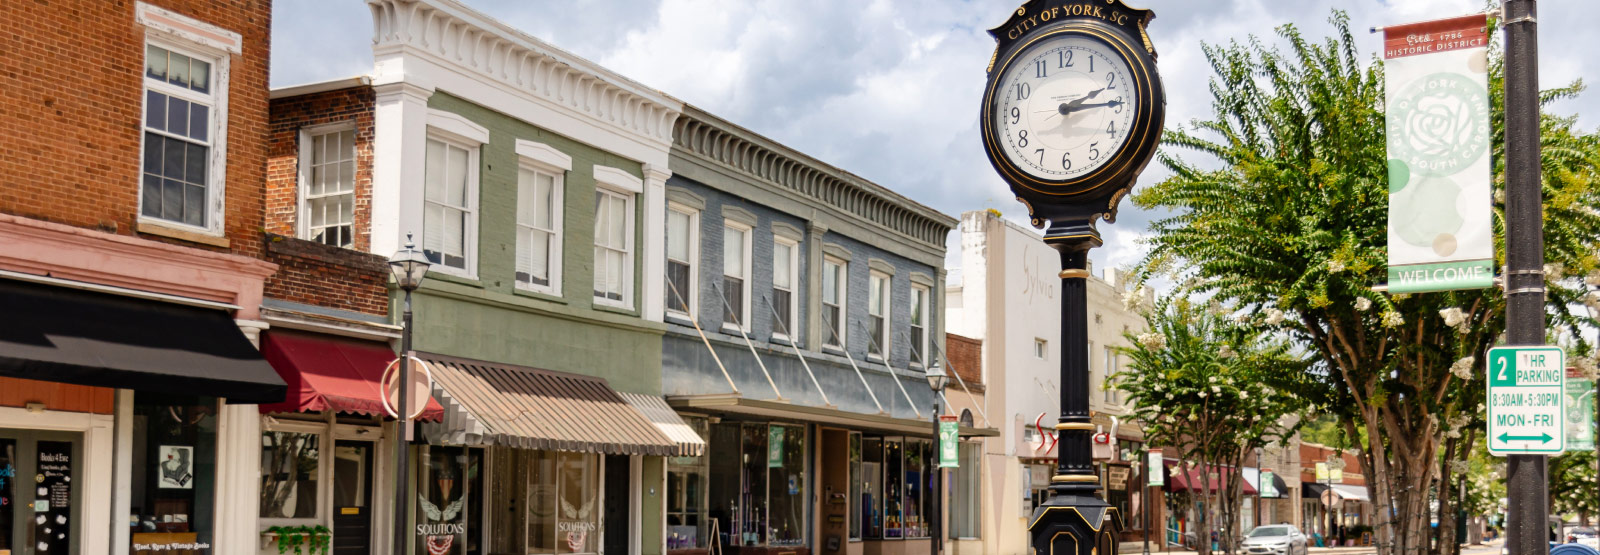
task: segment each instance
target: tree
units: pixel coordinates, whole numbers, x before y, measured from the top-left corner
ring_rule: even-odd
[[[1190,505],[1198,508],[1198,549],[1203,555],[1211,552],[1209,537],[1213,529],[1219,529],[1220,544],[1227,553],[1234,553],[1243,482],[1239,469],[1246,455],[1270,443],[1292,436],[1301,418],[1285,419],[1285,415],[1299,416],[1307,404],[1280,381],[1304,375],[1306,361],[1292,353],[1288,343],[1269,341],[1254,329],[1235,325],[1224,316],[1180,299],[1166,299],[1145,315],[1148,332],[1125,335],[1133,347],[1121,349],[1129,358],[1128,370],[1109,379],[1126,392],[1137,417],[1145,424],[1146,442],[1173,447],[1179,463],[1175,473],[1188,479]]]
[[[1387,184],[1382,62],[1361,58],[1343,12],[1334,12],[1336,35],[1316,44],[1289,25],[1277,29],[1290,48],[1285,52],[1256,40],[1203,48],[1215,72],[1211,85],[1213,116],[1166,132],[1160,159],[1175,175],[1134,195],[1142,208],[1171,210],[1175,215],[1154,222],[1141,278],[1167,272],[1184,280],[1188,290],[1212,295],[1315,354],[1322,369],[1312,393],[1337,400],[1329,405],[1350,438],[1362,437],[1361,471],[1369,477],[1378,519],[1380,554],[1412,554],[1428,549],[1429,500],[1446,498],[1453,484],[1440,474],[1443,437],[1480,409],[1484,380],[1475,357],[1496,341],[1505,327],[1504,298],[1499,288],[1392,296],[1371,289],[1386,278]],[[1583,298],[1580,276],[1596,271],[1600,232],[1599,141],[1573,129],[1573,120],[1544,115],[1542,141],[1547,297],[1551,321],[1562,326],[1593,325],[1593,320],[1568,308]],[[1490,65],[1496,231],[1503,231],[1503,63],[1495,58]],[[1545,102],[1573,95],[1582,88],[1578,85],[1542,93]],[[1204,166],[1181,159],[1174,151],[1192,151],[1212,160]],[[1497,239],[1497,260],[1503,265],[1505,244]],[[1453,525],[1453,515],[1442,515],[1440,526]]]

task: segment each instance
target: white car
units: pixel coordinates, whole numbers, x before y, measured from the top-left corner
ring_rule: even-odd
[[[1304,555],[1308,554],[1307,538],[1295,526],[1286,524],[1258,526],[1246,535],[1242,545],[1243,554],[1251,555]]]

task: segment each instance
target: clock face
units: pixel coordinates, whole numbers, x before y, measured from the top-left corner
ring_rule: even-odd
[[[1065,181],[1085,176],[1109,162],[1126,145],[1139,105],[1129,64],[1119,53],[1100,40],[1080,35],[1063,35],[1038,41],[1014,57],[995,86],[992,118],[996,143],[1011,164],[1042,181]]]

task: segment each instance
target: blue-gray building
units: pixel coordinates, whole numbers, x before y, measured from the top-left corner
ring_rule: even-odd
[[[670,460],[666,490],[668,550],[701,553],[715,540],[727,553],[834,552],[868,555],[927,551],[934,497],[926,493],[937,477],[932,441],[933,396],[923,373],[942,357],[945,240],[958,221],[876,184],[824,163],[689,105],[676,123],[667,184],[665,320],[662,389],[668,401],[709,444],[704,456]]]

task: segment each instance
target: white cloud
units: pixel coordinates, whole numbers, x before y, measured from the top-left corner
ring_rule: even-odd
[[[914,3],[885,0],[736,1],[732,0],[467,0],[473,7],[549,42],[956,217],[963,211],[993,208],[1026,225],[1026,211],[994,174],[978,142],[977,118],[985,67],[994,45],[985,29],[1002,21],[1019,0],[927,0]],[[1333,29],[1327,21],[1333,8],[1348,10],[1364,57],[1377,52],[1381,37],[1367,34],[1368,27],[1469,13],[1484,8],[1483,0],[1216,0],[1133,0],[1158,14],[1150,29],[1168,94],[1168,126],[1207,116],[1212,102],[1207,86],[1211,71],[1199,46],[1257,37],[1275,44],[1277,26],[1293,21],[1309,39],[1321,40]],[[274,5],[273,85],[280,86],[370,72],[370,18],[364,3],[280,0]],[[1540,3],[1541,85],[1549,87],[1600,74],[1600,35],[1588,31],[1600,8],[1588,0],[1546,0]],[[1130,265],[1143,254],[1138,242],[1152,216],[1124,202],[1117,224],[1100,226],[1107,244],[1092,255],[1099,267]],[[1554,106],[1557,112],[1578,113],[1585,128],[1600,126],[1600,91]],[[1140,184],[1154,183],[1168,173],[1152,164]]]

